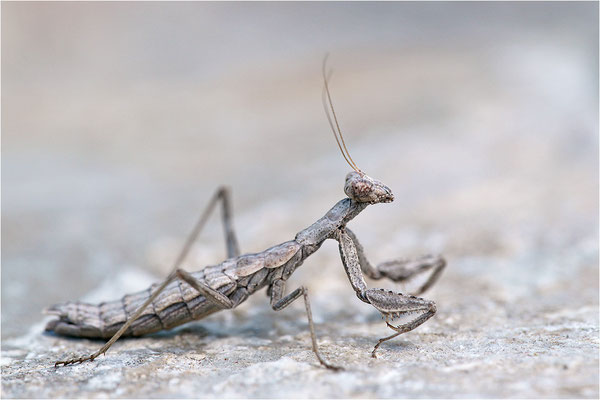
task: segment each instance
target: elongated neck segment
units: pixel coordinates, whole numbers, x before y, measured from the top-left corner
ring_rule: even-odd
[[[310,226],[297,234],[295,240],[302,245],[315,245],[320,243],[327,239],[337,229],[344,226],[370,204],[366,203],[359,203],[349,198],[345,198],[334,205],[325,215]]]

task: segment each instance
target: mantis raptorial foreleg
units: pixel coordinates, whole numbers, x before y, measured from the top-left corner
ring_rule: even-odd
[[[423,293],[431,287],[438,279],[446,265],[446,261],[443,257],[434,255],[428,255],[413,259],[400,259],[392,260],[381,263],[374,267],[367,259],[363,248],[356,236],[350,229],[346,228],[345,231],[354,243],[362,272],[370,278],[375,280],[387,278],[395,282],[407,281],[422,273],[431,272],[426,281],[412,294],[419,295]]]
[[[392,339],[403,333],[409,332],[425,322],[434,315],[436,311],[435,304],[432,303],[429,310],[422,314],[417,318],[404,324],[397,326],[392,326],[386,318],[386,323],[388,327],[396,331],[396,333],[384,338],[380,339],[376,345],[375,345],[371,354],[373,358],[377,358],[376,352],[380,345],[384,342]],[[409,297],[408,295],[403,297]],[[413,312],[409,310],[408,312]]]
[[[400,282],[409,280],[418,275],[424,273],[431,271],[429,276],[423,284],[415,291],[410,294],[420,295],[429,289],[438,279],[446,265],[446,261],[443,257],[434,255],[428,255],[414,259],[400,259],[387,261],[377,265],[378,270],[382,276],[396,282]]]
[[[273,310],[278,311],[285,308],[302,295],[303,296],[308,320],[312,343],[312,349],[320,363],[327,368],[337,371],[344,369],[341,367],[332,365],[325,361],[319,353],[310,304],[307,287],[301,286],[286,296],[282,296],[285,290],[285,282],[282,278],[273,282],[269,288],[271,306]]]
[[[381,312],[385,319],[388,327],[398,332],[390,336],[379,340],[372,352],[372,357],[376,359],[376,351],[382,343],[404,333],[414,329],[433,316],[436,311],[435,303],[431,301],[410,295],[406,295],[382,289],[367,289],[362,273],[364,271],[368,271],[377,279],[384,276],[379,268],[373,268],[364,255],[362,247],[356,245],[357,241],[356,237],[346,229],[339,229],[333,236],[339,243],[339,249],[343,264],[351,284],[359,298],[365,302],[371,304]],[[396,327],[390,324],[389,320],[405,315],[417,314],[417,318]]]

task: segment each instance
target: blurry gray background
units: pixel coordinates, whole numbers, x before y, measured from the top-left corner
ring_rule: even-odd
[[[598,3],[12,3],[2,2],[2,388],[4,397],[121,396],[342,397],[598,397]],[[310,349],[302,303],[275,314],[262,293],[231,313],[222,313],[163,337],[123,341],[97,362],[63,370],[43,369],[58,359],[95,350],[101,343],[43,335],[43,307],[66,300],[109,300],[163,278],[200,211],[219,184],[232,186],[236,228],[243,252],[254,252],[289,238],[321,216],[341,197],[347,167],[329,130],[321,104],[321,61],[330,52],[332,96],[350,152],[362,170],[393,188],[396,202],[369,208],[350,224],[374,262],[432,252],[444,253],[450,264],[435,289],[425,295],[438,303],[438,315],[423,326],[384,345],[380,360],[369,359],[372,344],[388,332],[374,309],[358,300],[347,282],[335,243],[328,243],[292,277],[289,290],[302,283],[309,287],[324,356],[347,366],[350,371],[336,375],[317,367]],[[225,253],[219,219],[213,218],[186,266],[191,270],[221,261]],[[368,282],[371,287],[406,289],[388,282]]]

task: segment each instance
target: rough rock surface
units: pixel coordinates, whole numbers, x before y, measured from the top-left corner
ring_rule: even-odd
[[[598,240],[598,3],[427,3],[319,4],[103,3],[3,3],[2,101],[2,397],[233,397],[517,397],[599,397]],[[145,338],[122,340],[95,362],[55,370],[54,361],[95,351],[103,342],[62,338],[44,332],[43,307],[66,300],[110,301],[163,278],[194,219],[219,183],[232,186],[235,224],[243,251],[254,252],[289,238],[325,213],[341,196],[346,167],[330,135],[320,108],[320,59],[327,49],[332,53],[334,101],[353,157],[362,169],[391,186],[397,200],[365,210],[351,225],[373,262],[431,252],[444,253],[449,265],[437,285],[423,296],[437,302],[438,314],[422,326],[383,345],[378,360],[369,357],[376,340],[390,333],[374,309],[356,299],[343,271],[335,243],[327,243],[291,277],[288,291],[303,283],[309,288],[322,354],[346,370],[335,374],[319,366],[312,351],[302,302],[280,312],[271,311],[264,293],[258,293],[237,309]],[[186,265],[191,271],[223,258],[222,230],[214,217]],[[389,282],[368,280],[368,286],[411,290]]]

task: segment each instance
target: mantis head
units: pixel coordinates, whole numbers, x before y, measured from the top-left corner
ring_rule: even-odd
[[[347,196],[356,202],[372,204],[381,203],[388,203],[394,201],[394,196],[391,190],[381,182],[370,177],[362,172],[351,171],[346,177],[346,180],[344,190]]]
[[[381,182],[370,177],[361,171],[353,160],[345,144],[344,140],[337,118],[330,95],[328,81],[328,75],[326,71],[327,55],[324,60],[322,69],[324,84],[322,95],[324,110],[338,146],[343,156],[346,161],[354,171],[350,172],[346,177],[346,181],[344,191],[349,198],[359,203],[375,204],[378,203],[388,203],[393,201],[394,197],[390,189]]]

